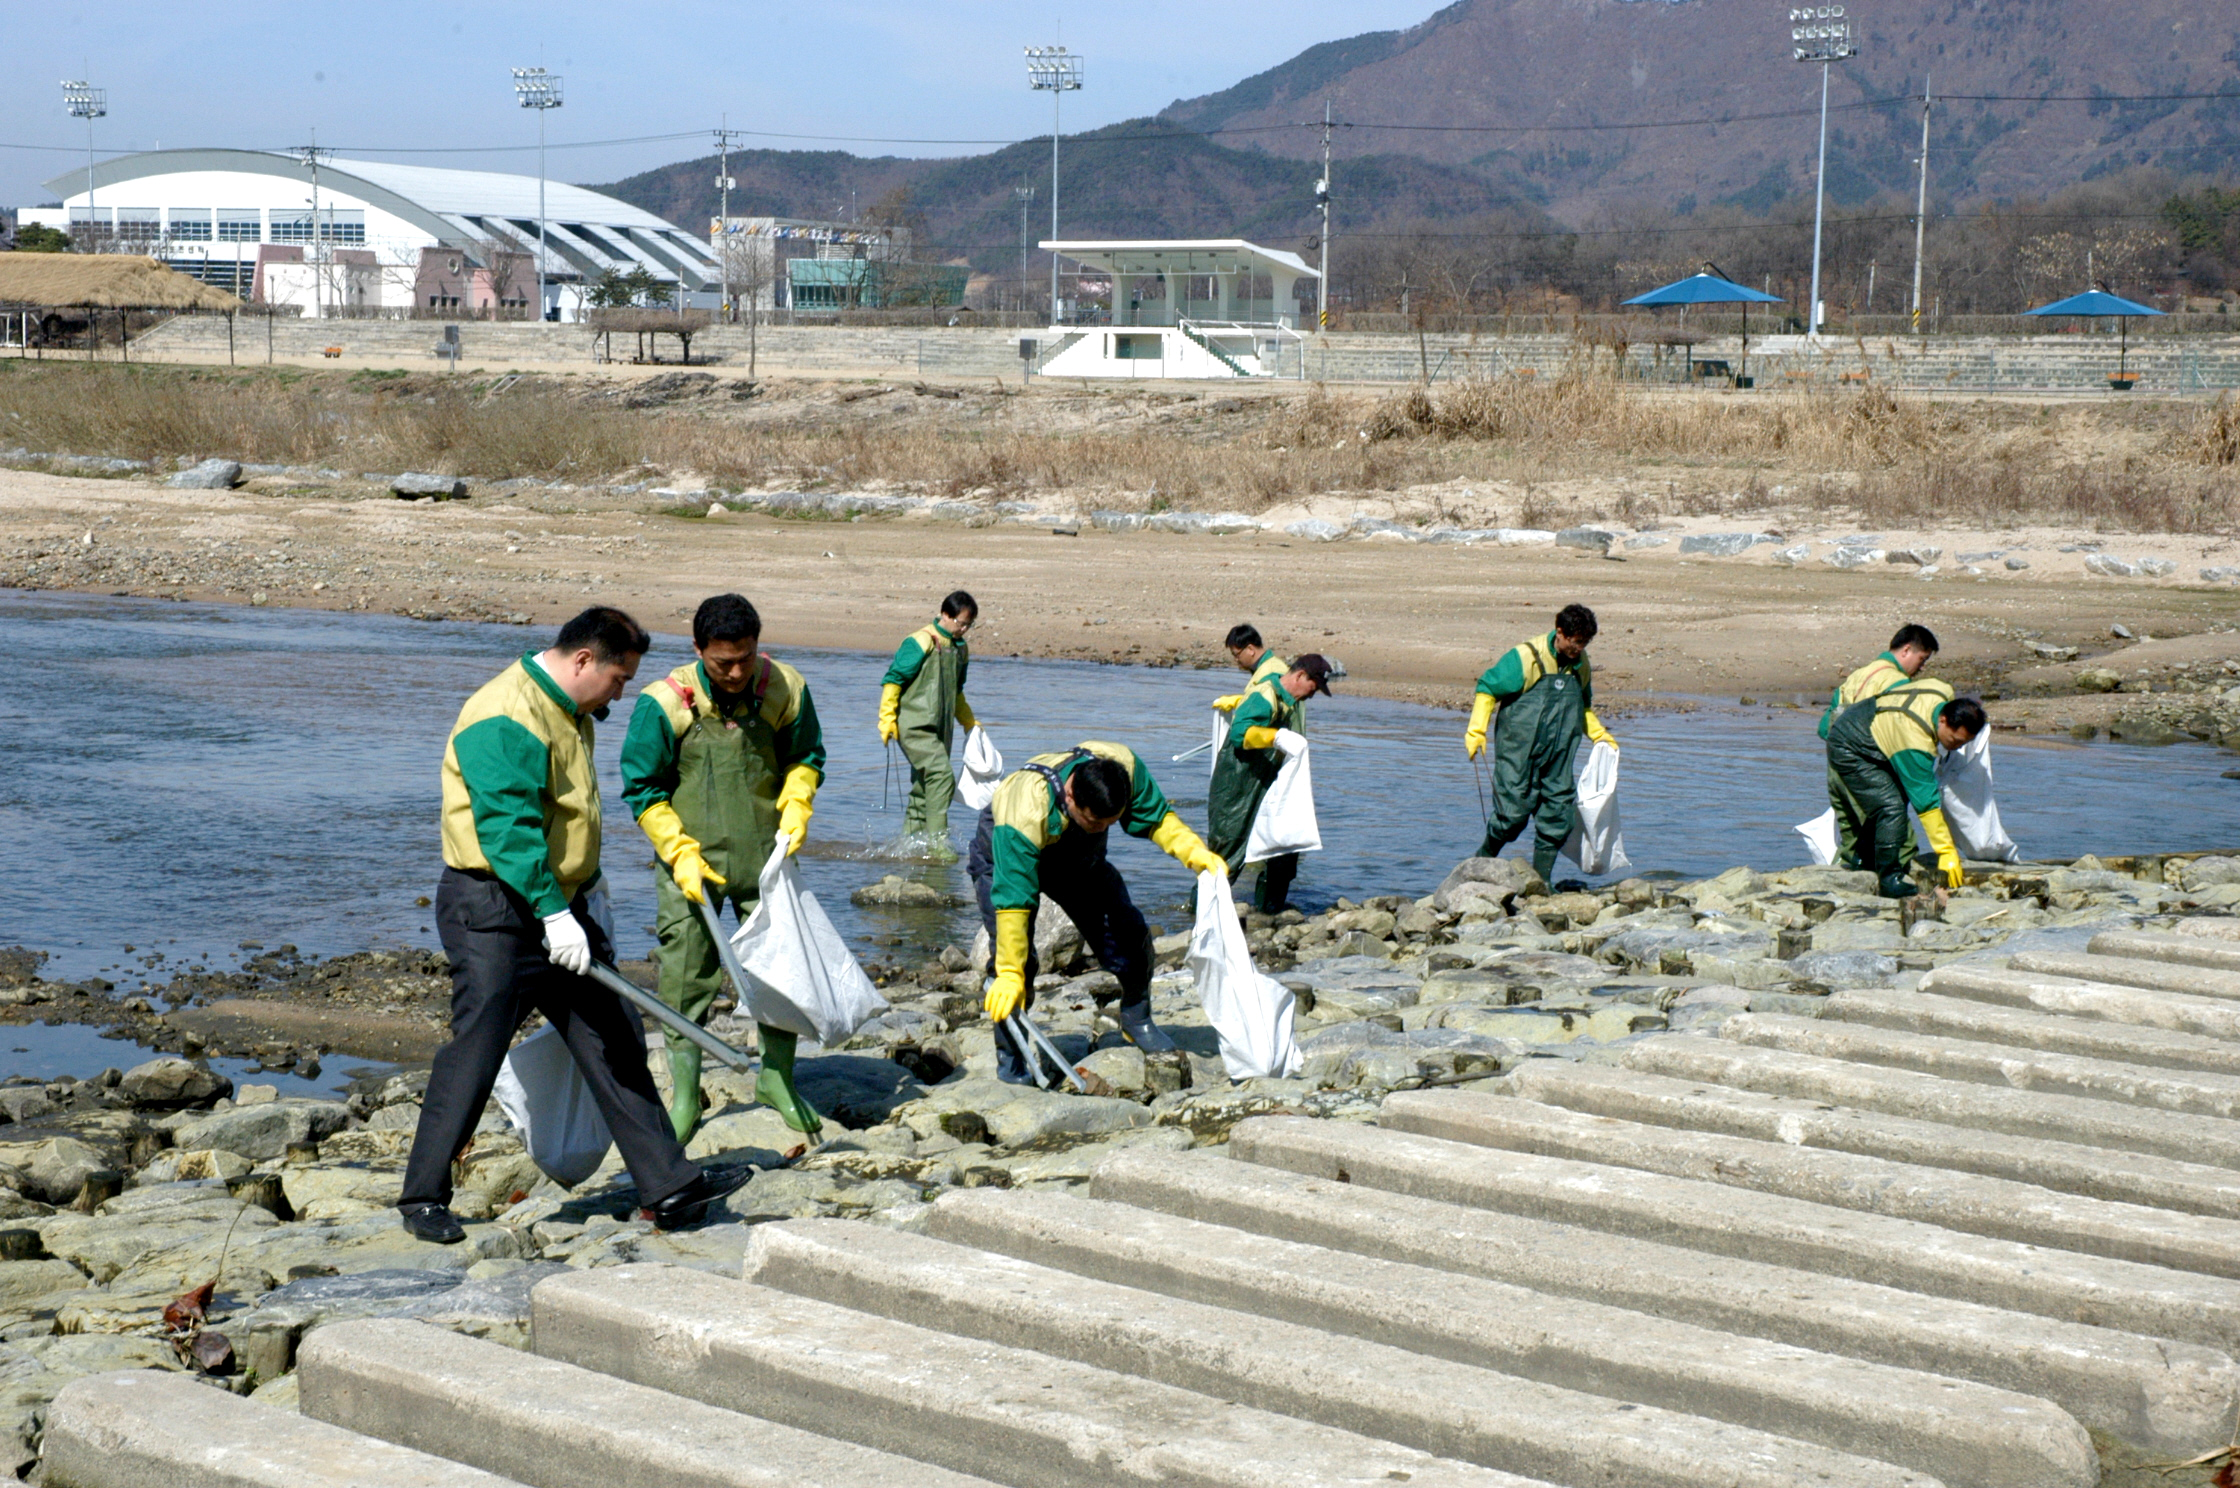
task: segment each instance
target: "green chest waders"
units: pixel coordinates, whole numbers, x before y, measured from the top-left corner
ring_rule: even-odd
[[[1577,823],[1577,798],[1573,764],[1577,744],[1583,736],[1586,695],[1574,672],[1551,671],[1497,712],[1492,733],[1494,793],[1492,814],[1479,855],[1493,856],[1522,833],[1529,818],[1535,830],[1533,865],[1545,881],[1551,882],[1556,858]]]
[[[1207,845],[1225,859],[1232,883],[1238,882],[1245,870],[1244,856],[1257,812],[1285,762],[1280,751],[1247,749],[1225,739],[1216,756],[1209,791]],[[1266,726],[1299,731],[1303,708],[1277,685],[1275,715]],[[1263,865],[1261,908],[1266,908],[1267,866]],[[1286,866],[1295,869],[1295,854]],[[1285,874],[1284,885],[1288,889],[1289,875]]]
[[[671,800],[688,833],[700,843],[709,866],[727,881],[720,888],[710,885],[711,906],[729,901],[742,921],[754,911],[760,877],[773,849],[778,821],[776,799],[782,780],[774,732],[760,711],[766,671],[751,695],[728,714],[700,709],[678,744],[678,783]],[[656,930],[661,948],[658,988],[662,1000],[704,1026],[725,978],[719,955],[703,920],[666,873],[658,874]],[[760,1025],[761,1065],[755,1097],[779,1112],[791,1128],[813,1135],[821,1122],[794,1090],[792,1077],[797,1035]],[[679,1141],[688,1140],[705,1106],[700,1086],[702,1050],[683,1036],[664,1030],[673,1085],[670,1113]]]
[[[904,835],[925,838],[934,856],[955,856],[948,843],[948,816],[956,785],[951,759],[955,727],[955,703],[961,690],[960,675],[964,668],[964,651],[953,644],[932,646],[913,681],[902,691],[897,712],[898,742],[911,769],[911,785],[904,816]]]
[[[1906,897],[1916,891],[1907,871],[1915,846],[1909,803],[1894,766],[1874,738],[1872,729],[1877,713],[1877,699],[1869,697],[1842,710],[1831,725],[1827,746],[1831,798],[1841,828],[1848,828],[1863,866],[1877,874],[1879,891],[1886,897]]]

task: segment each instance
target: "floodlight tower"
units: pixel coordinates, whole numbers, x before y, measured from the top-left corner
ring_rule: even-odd
[[[68,113],[72,116],[85,119],[88,138],[87,206],[89,230],[98,252],[98,224],[94,214],[95,192],[95,174],[93,120],[106,116],[106,90],[92,87],[84,80],[64,80],[60,83]]]
[[[1064,92],[1079,90],[1083,85],[1083,58],[1060,45],[1045,47],[1026,47],[1025,52],[1031,90],[1053,92],[1051,219],[1051,234],[1054,242],[1058,235],[1058,181],[1060,104]],[[1050,311],[1052,323],[1056,323],[1059,309],[1058,287],[1059,281],[1057,254],[1052,250]]]
[[[1818,62],[1824,71],[1820,121],[1811,296],[1808,311],[1808,334],[1816,341],[1820,327],[1822,238],[1824,211],[1828,97],[1832,62],[1856,55],[1851,23],[1842,5],[1824,5],[1791,9],[1793,56],[1799,62]]]
[[[522,107],[537,110],[539,121],[539,191],[537,315],[540,321],[544,318],[546,289],[546,204],[545,199],[546,169],[545,158],[546,112],[563,104],[562,78],[540,67],[511,69],[516,94]]]

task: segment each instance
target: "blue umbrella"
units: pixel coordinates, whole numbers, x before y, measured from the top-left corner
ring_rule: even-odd
[[[1742,305],[1742,346],[1746,367],[1747,347],[1747,306],[1752,303],[1783,303],[1781,298],[1733,282],[1713,273],[1706,271],[1652,290],[1622,302],[1625,306],[1652,306],[1738,303]]]
[[[2166,313],[2152,307],[2099,290],[2090,290],[2023,312],[2031,316],[2116,317],[2119,321],[2119,370],[2116,381],[2126,384],[2128,318],[2135,316],[2158,316]]]

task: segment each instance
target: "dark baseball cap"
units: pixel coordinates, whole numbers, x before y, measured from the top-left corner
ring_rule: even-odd
[[[1297,658],[1292,664],[1292,669],[1305,673],[1315,682],[1317,691],[1325,695],[1330,693],[1329,682],[1333,676],[1340,675],[1328,660],[1318,653],[1307,653]]]

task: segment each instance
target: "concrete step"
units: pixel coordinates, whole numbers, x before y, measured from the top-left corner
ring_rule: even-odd
[[[757,1228],[743,1268],[749,1280],[858,1310],[1136,1374],[1176,1386],[1481,1464],[1567,1483],[1625,1483],[1636,1488],[1682,1488],[1686,1485],[1921,1482],[1914,1472],[1743,1427],[1549,1385],[1289,1323],[1092,1279],[918,1235],[837,1220],[802,1220]],[[2091,1483],[2089,1466],[2084,1477],[2058,1470],[2048,1481]]]
[[[2229,1001],[2000,969],[1946,966],[1924,975],[1919,988],[1922,993],[2011,1007],[2032,1009],[2049,1014],[2185,1033],[2217,1040],[2240,1039],[2240,1005]]]
[[[2014,1182],[2065,1194],[2240,1222],[2240,1174],[2228,1169],[2033,1137],[2027,1138],[1722,1086],[1623,1069],[1534,1060],[1520,1067],[1500,1088],[1527,1100],[1601,1116],[1852,1154]]]
[[[987,1480],[725,1410],[414,1321],[368,1320],[337,1323],[308,1334],[298,1359],[302,1408],[307,1416],[372,1437],[502,1474],[538,1488],[785,1488],[988,1488]]]
[[[1909,1069],[1954,1081],[2061,1093],[2213,1119],[2229,1126],[2228,1139],[2240,1143],[2240,1125],[2230,1125],[2240,1114],[2240,1077],[2194,1071],[2182,1071],[1937,1036],[1898,1032],[1782,1015],[1745,1013],[1722,1023],[1718,1035],[1726,1041],[1880,1066]]]
[[[2055,1406],[2019,1394],[1746,1337],[1479,1278],[1263,1236],[1124,1205],[1056,1193],[986,1189],[948,1194],[932,1208],[927,1229],[935,1238],[1097,1279],[1600,1395],[1717,1419],[1919,1469],[1958,1484],[2034,1483],[2066,1474],[2090,1446],[2077,1423]]]
[[[2170,934],[2142,931],[2107,931],[2096,935],[2087,946],[2088,953],[2199,967],[2230,972],[2240,972],[2240,944],[2227,943],[2197,934]]]
[[[1243,1122],[1232,1131],[1231,1147],[1245,1160],[1481,1208],[1490,1208],[2037,1314],[2193,1342],[2228,1351],[2240,1342],[2240,1286],[2222,1279],[1953,1231],[1923,1222],[1840,1209],[1779,1195],[1629,1169],[1478,1147],[1384,1129],[1272,1116]]]
[[[2203,996],[2240,999],[2240,973],[2128,957],[2068,952],[2023,952],[2010,957],[2009,965],[2014,970]]]
[[[1695,1179],[1937,1225],[1945,1229],[2240,1280],[2240,1221],[2058,1191],[2030,1182],[1792,1141],[1779,1134],[1765,1138],[1731,1133],[1713,1101],[1689,1103],[1687,1083],[1621,1070],[1609,1082],[1566,1081],[1561,1071],[1515,1084],[1511,1095],[1464,1091],[1393,1095],[1384,1110],[1382,1125],[1426,1136]],[[1946,1147],[1964,1144],[1972,1133],[1946,1127]],[[1685,1118],[1699,1109],[1708,1117],[1708,1130]],[[1530,1097],[1536,1088],[1557,1096],[1551,1104]],[[1628,1082],[1641,1082],[1638,1095],[1627,1096]]]
[[[970,1340],[763,1287],[669,1266],[627,1265],[552,1277],[532,1292],[533,1339],[538,1353],[673,1394],[1024,1488],[1188,1485],[1192,1488],[1270,1488],[1279,1484],[1364,1488],[1398,1482],[1447,1488],[1533,1488],[1533,1480],[1053,1356]]]
[[[46,1410],[43,1446],[44,1482],[52,1488],[508,1488],[514,1481],[230,1394],[187,1375],[145,1369],[82,1377],[63,1387]]]
[[[1533,1290],[1914,1370],[1929,1370],[2051,1400],[2087,1426],[2158,1454],[2187,1455],[2228,1440],[2240,1391],[2240,1366],[2216,1350],[1586,1229],[1517,1214],[1478,1209],[1236,1161],[1218,1151],[1114,1154],[1098,1166],[1091,1186],[1094,1197],[1254,1233],[1411,1265],[1502,1281]]]
[[[1980,1085],[1907,1069],[1705,1038],[1663,1038],[1631,1046],[1623,1056],[1626,1067],[1683,1079],[1706,1079],[1724,1085],[1981,1130],[2152,1155],[2216,1167],[2240,1168],[2240,1134],[2232,1123],[2210,1118],[2155,1112],[2088,1097]]]
[[[2240,918],[2220,916],[2197,916],[2178,920],[2172,929],[2177,934],[2240,942]]]
[[[2063,1016],[2034,1009],[2000,1008],[1965,999],[1924,993],[1877,990],[1837,993],[1825,1000],[1819,1019],[1824,1022],[1857,1024],[1987,1044],[1999,1044],[2093,1059],[2240,1076],[2240,1046],[2226,1039]],[[2228,1010],[2240,1015],[2240,1005]]]

